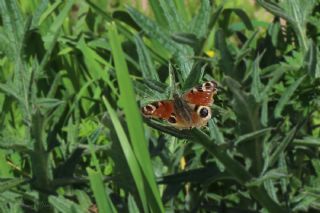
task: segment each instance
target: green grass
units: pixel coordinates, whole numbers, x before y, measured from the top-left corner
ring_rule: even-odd
[[[35,0],[26,2],[0,0],[0,199],[0,212],[86,212],[95,206],[102,212],[219,212],[222,208],[227,211],[278,212],[319,211],[320,173],[319,149],[320,145],[320,67],[319,42],[320,22],[319,3],[315,0],[272,1],[258,0],[253,8],[249,4],[239,7],[239,1],[230,2],[201,0],[191,1],[149,0],[147,9],[143,10],[144,1],[92,1],[61,1]],[[214,79],[218,82],[219,90],[212,108],[213,116],[208,126],[200,129],[178,130],[161,121],[142,119],[139,108],[150,101],[168,99],[174,90],[172,79],[176,79],[177,88],[182,92],[205,81]],[[269,14],[267,18],[259,18],[264,14]],[[215,54],[209,57],[208,51]]]

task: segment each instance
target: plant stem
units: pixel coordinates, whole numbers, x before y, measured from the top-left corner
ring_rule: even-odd
[[[48,158],[49,160],[49,154],[46,149],[44,142],[44,123],[45,117],[38,111],[32,116],[31,137],[34,141],[34,147],[33,151],[31,155],[31,162],[34,182],[33,182],[32,186],[39,191],[39,202],[37,206],[38,208],[38,212],[43,213],[53,213],[54,211],[48,200],[49,194],[45,191],[51,191],[51,187],[52,173],[51,174]]]

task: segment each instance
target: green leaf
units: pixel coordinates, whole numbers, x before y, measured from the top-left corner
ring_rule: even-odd
[[[292,19],[291,21],[289,18],[288,22],[293,21],[291,24],[295,30],[297,34],[299,42],[304,51],[308,50],[307,49],[307,44],[306,25],[308,16],[312,13],[313,8],[315,5],[317,1],[315,0],[287,0],[283,2],[282,3],[282,4],[285,9],[287,13]]]
[[[260,106],[255,100],[253,96],[244,92],[241,87],[239,83],[231,78],[226,76],[225,81],[227,85],[233,94],[233,98],[232,103],[233,109],[236,114],[238,123],[237,129],[240,134],[246,134],[260,130],[261,127],[259,114]],[[242,145],[239,147],[242,153],[252,161],[251,171],[256,175],[257,175],[261,172],[263,159],[261,154],[262,150],[262,144],[260,138],[255,138],[249,141],[250,146],[246,145],[246,146]]]
[[[251,52],[251,48],[250,47],[255,40],[256,36],[257,36],[259,31],[257,30],[253,32],[241,48],[240,50],[237,54],[235,60],[235,65],[238,65],[245,57],[246,56]]]
[[[293,206],[292,211],[299,212],[306,212],[310,211],[310,207],[315,204],[317,204],[319,199],[317,195],[319,192],[313,194],[309,193],[310,189],[308,191],[308,189],[303,191],[296,196],[294,200],[295,201],[295,205]]]
[[[221,59],[220,63],[219,63],[222,70],[225,74],[226,75],[230,76],[236,79],[236,73],[234,73],[234,65],[233,67],[234,61],[230,52],[227,46],[226,40],[225,39],[224,32],[220,29],[216,31],[215,38],[215,47],[220,51]]]
[[[56,41],[62,26],[65,21],[66,17],[69,15],[69,11],[70,11],[73,5],[75,0],[69,0],[71,1],[66,1],[64,6],[60,13],[59,14],[54,20],[55,21],[51,24],[50,28],[47,33],[46,36],[43,37],[44,42],[45,40],[44,46],[45,44],[46,49],[51,50],[53,49],[54,43],[56,43]],[[50,50],[49,53],[51,52]]]
[[[225,142],[225,140],[223,134],[220,130],[216,124],[216,123],[212,118],[209,122],[210,137],[214,139],[215,139],[216,143],[219,144],[224,144]]]
[[[4,28],[0,28],[0,51],[4,53],[9,59],[14,60],[15,56],[15,52],[13,48],[13,46],[10,40],[10,39],[7,34],[3,29]]]
[[[27,146],[26,144],[14,143],[8,143],[9,140],[10,142],[10,138],[9,138],[4,137],[0,139],[0,143],[1,142],[5,141],[7,143],[4,143],[0,144],[0,148],[2,149],[11,150],[17,151],[21,153],[25,153],[29,154],[33,152],[32,151],[29,143]]]
[[[104,69],[101,65],[102,63],[109,70],[112,66],[107,62],[98,54],[86,44],[84,37],[80,37],[78,44],[77,42],[77,48],[82,52],[84,59],[85,64],[88,70],[90,70],[89,75],[90,73],[91,79],[103,79],[108,82],[108,73],[106,73]]]
[[[269,167],[271,167],[275,164],[279,157],[285,150],[288,146],[293,140],[296,134],[299,127],[298,125],[291,129],[287,134],[283,140],[278,143],[280,143],[272,154],[268,163],[269,165]]]
[[[257,0],[257,3],[261,5],[264,8],[270,12],[275,15],[283,18],[292,23],[294,22],[294,21],[291,16],[290,16],[286,13],[285,12],[283,8],[282,8],[277,4],[273,2],[269,1],[261,0]]]
[[[169,28],[171,32],[180,32],[178,31],[186,32],[186,24],[182,18],[177,11],[176,7],[175,6],[174,1],[170,0],[159,0],[160,6],[161,6],[164,13],[164,17],[166,18]]]
[[[285,90],[278,102],[275,108],[274,115],[277,118],[281,117],[281,114],[284,108],[288,103],[290,99],[294,93],[295,91],[302,82],[305,79],[306,75],[304,75],[301,77],[287,88],[286,92]]]
[[[320,177],[320,160],[316,159],[313,159],[312,162],[313,167],[318,177]]]
[[[74,2],[74,0],[69,0],[65,5],[65,6],[60,13],[53,23],[50,27],[49,31],[47,32],[46,36],[42,37],[45,42],[44,44],[47,50],[41,61],[40,65],[38,66],[36,74],[40,75],[42,73],[50,59],[50,57],[52,53],[57,42],[58,38],[60,34],[60,30],[64,22],[66,17],[71,9]]]
[[[152,209],[156,212],[162,212],[163,210],[162,202],[161,201],[153,172],[151,160],[149,154],[143,128],[140,112],[137,105],[133,87],[130,77],[128,69],[124,56],[116,27],[114,24],[111,24],[109,30],[109,37],[113,54],[116,72],[120,90],[120,101],[124,111],[129,132],[131,144],[136,157],[139,163],[142,172],[146,180],[147,198]]]
[[[4,84],[0,83],[0,91],[1,91],[7,95],[7,96],[11,96],[16,99],[16,100],[22,104],[24,103],[24,102],[23,98],[19,96],[13,87],[8,85],[9,84]]]
[[[271,37],[272,44],[275,46],[278,46],[280,44],[281,40],[279,38],[281,34],[281,27],[280,23],[276,22],[270,25],[268,29],[268,33]]]
[[[320,76],[320,69],[318,60],[319,58],[316,44],[311,40],[310,39],[309,44],[308,50],[307,52],[304,60],[305,66],[310,76],[311,76],[314,78],[319,78]]]
[[[254,30],[254,28],[249,17],[248,16],[242,9],[233,8],[231,9],[225,9],[223,12],[224,17],[225,19],[225,23],[224,21],[223,26],[228,26],[229,24],[229,20],[232,13],[235,13],[241,20],[244,24],[248,30]]]
[[[144,209],[147,210],[147,199],[145,191],[144,180],[139,166],[139,162],[138,162],[127,136],[115,112],[105,98],[104,100],[105,104],[109,114],[118,138],[126,159],[132,175],[134,179],[140,198],[142,204]]]
[[[284,73],[284,72],[288,70],[282,66],[277,66],[274,68],[272,66],[269,67],[273,69],[271,70],[276,69],[271,73],[272,77],[268,82],[268,83],[261,92],[260,98],[263,100],[266,100],[268,98],[270,90],[271,90],[276,83],[280,80]]]
[[[253,96],[246,93],[241,89],[241,85],[230,77],[225,77],[225,81],[227,85],[230,89],[233,94],[234,100],[233,98],[232,104],[238,120],[240,124],[239,128],[241,131],[241,133],[248,133],[254,131],[256,131],[260,129],[260,125],[258,117],[259,113],[259,106],[255,101]]]
[[[6,160],[7,156],[7,151],[2,149],[0,149],[0,176],[3,178],[11,178],[14,174],[11,173],[11,167],[7,164]]]
[[[105,189],[104,182],[103,184],[102,174],[99,172],[97,172],[89,168],[87,168],[87,172],[89,176],[90,184],[92,190],[98,207],[99,211],[104,212],[117,212],[117,211],[112,202],[110,198]]]
[[[119,10],[116,11],[112,13],[112,17],[115,19],[117,19],[125,23],[133,28],[137,31],[141,31],[141,29],[139,25],[134,21],[127,11]]]
[[[252,180],[252,176],[244,168],[241,164],[230,157],[226,152],[222,150],[211,140],[201,131],[197,129],[191,129],[191,133],[193,137],[193,141],[202,145],[207,151],[218,159],[225,167],[228,173],[229,173],[240,183],[247,186],[250,193],[254,198],[258,200],[261,205],[265,207],[268,211],[273,212],[287,212],[273,200],[271,199],[264,188],[260,186],[255,186],[245,185]]]
[[[36,104],[40,107],[43,108],[50,109],[58,106],[62,104],[65,104],[65,101],[63,101],[53,98],[38,98],[35,103]]]
[[[179,17],[181,17],[186,23],[190,21],[191,17],[190,17],[191,15],[189,10],[188,12],[188,4],[187,6],[186,2],[178,0],[174,0],[174,2],[176,6]]]
[[[70,213],[80,213],[84,211],[79,205],[72,201],[61,196],[50,196],[49,199],[50,204],[55,207],[55,208],[61,212]],[[41,205],[49,205],[47,204],[43,204],[39,203],[39,208],[41,208]]]
[[[257,186],[261,185],[265,182],[272,179],[276,180],[282,178],[284,178],[288,177],[287,171],[283,168],[278,168],[270,170],[263,175],[263,176],[253,180],[248,183],[247,186]]]
[[[24,19],[21,13],[20,9],[16,0],[8,1],[4,0],[0,0],[0,12],[2,19],[3,27],[6,33],[7,37],[12,45],[11,48],[12,51],[16,52],[16,54],[20,52],[24,33]]]
[[[166,22],[166,18],[163,11],[162,7],[160,7],[160,3],[159,0],[150,0],[149,2],[156,19],[157,23],[158,23],[162,26],[166,26],[168,23]]]
[[[266,129],[262,129],[254,132],[250,132],[250,133],[239,136],[235,142],[234,141],[234,145],[239,145],[241,143],[245,142],[245,141],[253,139],[262,135],[266,133],[267,132],[269,132],[273,129],[271,128],[264,128]]]
[[[301,139],[294,139],[293,144],[297,146],[315,147],[320,147],[320,140],[319,138],[311,137],[305,137]]]
[[[261,110],[261,114],[260,121],[263,126],[267,126],[269,119],[268,113],[269,115],[268,106],[269,99],[268,98],[264,98],[266,99],[263,99]]]
[[[307,19],[311,14],[313,9],[317,2],[316,0],[286,0],[282,1],[278,4],[276,3],[263,0],[257,0],[257,2],[263,7],[275,15],[285,19],[290,23],[297,35],[299,43],[299,45],[303,52],[307,51],[307,42],[306,27]]]
[[[191,88],[199,84],[201,79],[202,79],[205,69],[207,65],[202,65],[202,63],[195,63],[195,64],[186,80],[185,81],[182,87],[183,91],[187,91],[186,90]],[[201,68],[199,67],[202,66]]]
[[[147,49],[142,40],[139,36],[135,36],[135,43],[137,47],[137,50],[139,58],[139,63],[141,68],[142,74],[145,79],[149,79],[159,81],[159,77],[152,60],[150,54]]]
[[[182,45],[175,42],[170,38],[169,33],[166,29],[159,26],[154,22],[134,9],[128,6],[128,11],[132,17],[141,28],[145,31],[147,35],[154,39],[173,54],[177,61],[180,68],[179,72],[180,80],[183,81],[186,79],[192,68],[193,63],[190,59],[194,54],[191,48]]]
[[[199,41],[196,36],[195,34],[183,33],[175,33],[171,35],[171,38],[178,43],[187,45],[193,48],[194,49],[198,49],[198,45]]]
[[[130,194],[129,193],[128,200],[128,205],[129,213],[135,213],[140,212],[139,209],[140,208],[138,208],[133,196]]]
[[[82,209],[86,209],[87,210],[92,204],[91,200],[88,194],[84,191],[79,189],[80,190],[75,190],[75,194],[78,202],[80,206]]]
[[[200,8],[196,15],[193,19],[191,23],[190,31],[197,36],[198,40],[199,39],[203,37],[206,36],[208,29],[209,31],[208,26],[210,21],[210,17],[212,10],[212,8],[208,0],[202,0]]]
[[[136,10],[134,8],[128,7],[128,9],[127,9],[129,13],[135,21],[147,34],[149,36],[153,38],[157,38],[155,39],[168,50],[172,53],[175,53],[179,48],[176,43],[171,40],[168,33],[166,29],[162,28],[159,26],[154,22],[147,17],[140,13]]]
[[[40,23],[40,19],[42,15],[48,7],[50,2],[49,0],[41,0],[41,1],[37,7],[37,8],[33,15],[32,20],[31,26],[30,29],[34,29],[38,28]]]
[[[11,190],[13,188],[23,184],[28,181],[28,179],[22,178],[13,178],[15,179],[4,180],[0,182],[0,193],[4,192],[8,190]]]
[[[253,96],[254,96],[256,101],[259,102],[261,101],[261,91],[263,86],[260,80],[260,76],[261,70],[259,66],[260,66],[260,62],[264,54],[260,54],[262,55],[258,55],[256,59],[254,60],[252,68],[252,78],[251,91],[250,91]]]
[[[75,0],[68,0],[70,1],[66,1],[64,6],[62,10],[60,11],[59,15],[55,18],[53,23],[51,24],[50,29],[47,35],[48,36],[50,36],[50,34],[58,31],[62,26],[65,21],[66,17],[68,16],[71,9],[74,4]]]
[[[43,2],[39,4],[41,4],[43,3],[44,5],[39,5],[39,6],[36,10],[34,15],[34,19],[32,21],[31,29],[34,27],[41,26],[39,25],[44,26],[45,24],[46,29],[49,29],[52,22],[51,22],[47,24],[46,21],[47,20],[51,18],[51,16],[63,3],[61,0],[53,2],[52,4],[49,4],[45,11],[41,11],[45,8],[41,8],[46,4],[45,1],[47,0],[43,0]],[[40,16],[41,17],[37,18],[39,14]],[[41,12],[42,14],[40,14]],[[40,20],[37,20],[38,19]]]

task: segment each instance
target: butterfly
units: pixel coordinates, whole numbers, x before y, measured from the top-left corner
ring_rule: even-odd
[[[196,127],[200,127],[205,126],[212,116],[211,107],[213,103],[213,98],[217,93],[217,83],[214,81],[209,81],[191,89],[183,94],[184,95],[173,94],[173,100],[163,100],[150,103],[141,108],[141,111],[144,117],[158,119],[167,121],[169,124],[178,129],[190,129]]]

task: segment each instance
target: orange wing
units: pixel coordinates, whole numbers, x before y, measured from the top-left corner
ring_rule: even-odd
[[[174,104],[174,100],[167,100],[154,102],[150,103],[145,106],[141,108],[142,113],[145,117],[165,120],[171,125],[179,129],[189,129],[195,127],[201,127],[207,124],[208,121],[211,117],[211,111],[210,107],[213,102],[213,97],[217,92],[217,85],[214,81],[206,82],[199,86],[194,88],[187,92],[181,97],[187,102],[191,110],[192,110],[191,115],[192,121],[187,121],[182,117],[179,116],[179,113],[175,112]]]
[[[213,97],[217,92],[217,86],[216,82],[212,81],[207,81],[209,82],[206,82],[201,85],[190,90],[183,95],[183,99],[189,103],[202,106],[211,106],[213,102]]]
[[[141,108],[142,113],[145,117],[165,120],[171,125],[177,128],[178,129],[189,129],[195,127],[201,127],[207,124],[208,121],[211,117],[211,110],[209,106],[202,106],[191,104],[189,104],[191,109],[192,109],[192,115],[191,113],[192,122],[190,122],[186,121],[183,117],[179,116],[179,113],[176,113],[174,109],[174,105],[173,101],[169,100],[165,101],[161,101],[150,103],[145,106]]]
[[[165,120],[169,119],[169,118],[174,111],[174,104],[172,100],[166,100],[164,101],[158,101],[150,103],[145,106],[141,108],[142,114],[146,117],[160,119],[165,119]]]
[[[145,117],[158,119],[165,120],[171,125],[179,129],[191,128],[193,121],[197,119],[197,117],[193,111],[192,114],[192,123],[189,122],[179,116],[179,113],[176,113],[174,107],[174,101],[172,100],[166,100],[164,101],[159,101],[150,103],[145,106],[141,108],[142,113]]]

